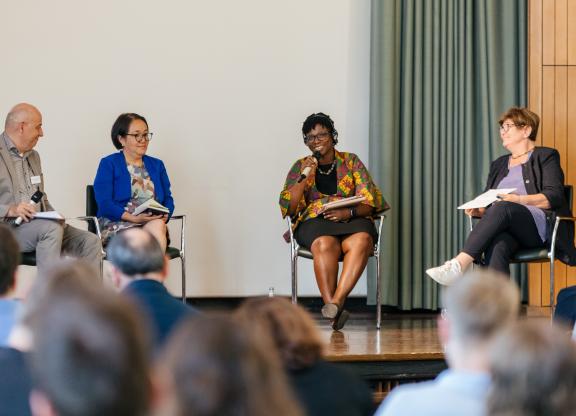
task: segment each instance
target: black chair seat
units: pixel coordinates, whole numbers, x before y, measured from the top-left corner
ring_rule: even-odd
[[[21,255],[21,260],[20,264],[22,265],[31,266],[36,266],[36,252],[22,252]]]
[[[180,257],[180,251],[178,248],[169,246],[169,247],[166,248],[166,254],[170,260],[175,259]]]
[[[537,262],[541,261],[543,263],[551,261],[548,256],[548,250],[545,246],[540,248],[528,249],[519,250],[515,255],[511,263]]]

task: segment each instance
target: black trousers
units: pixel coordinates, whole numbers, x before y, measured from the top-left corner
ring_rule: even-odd
[[[469,255],[479,262],[484,254],[484,264],[493,269],[508,274],[510,273],[509,263],[511,259],[520,248],[535,248],[545,246],[540,237],[532,215],[526,207],[520,204],[505,201],[501,201],[494,204],[486,210],[485,214],[475,226],[469,235],[462,251]]]

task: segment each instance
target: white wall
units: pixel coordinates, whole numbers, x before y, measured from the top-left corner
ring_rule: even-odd
[[[34,104],[43,112],[45,137],[38,146],[43,162],[47,192],[53,205],[67,217],[84,213],[84,186],[93,180],[99,158],[114,151],[108,135],[113,121],[120,112],[137,112],[147,117],[154,138],[148,153],[164,160],[172,181],[177,213],[188,215],[188,296],[240,296],[266,293],[270,285],[280,294],[290,293],[289,248],[281,236],[285,229],[277,202],[284,178],[294,160],[308,153],[300,137],[301,122],[312,112],[323,111],[333,116],[340,134],[339,148],[352,151],[368,162],[369,0],[324,0],[162,1],[102,0],[95,2],[72,0],[30,1],[2,4],[2,69],[0,77],[0,112],[2,118],[16,102],[26,101]],[[300,294],[318,295],[309,261],[301,260]],[[174,261],[169,285],[174,293],[179,293],[179,265]],[[354,293],[366,294],[365,284],[361,282]]]

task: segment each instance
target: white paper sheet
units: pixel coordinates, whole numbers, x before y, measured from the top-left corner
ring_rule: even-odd
[[[459,209],[466,209],[481,208],[486,207],[496,201],[498,201],[497,195],[502,194],[508,194],[514,192],[517,188],[505,188],[503,189],[491,189],[479,195],[475,198],[473,200],[469,201],[464,204],[457,207]]]

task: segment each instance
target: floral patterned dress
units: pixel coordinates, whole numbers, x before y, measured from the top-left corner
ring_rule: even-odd
[[[139,205],[152,198],[155,198],[154,185],[144,165],[140,166],[134,165],[127,163],[127,168],[131,178],[131,198],[124,210],[132,214]],[[129,228],[143,225],[125,221],[113,221],[104,217],[99,217],[98,219],[101,231],[103,244],[106,245],[112,236],[114,236],[118,231]]]

